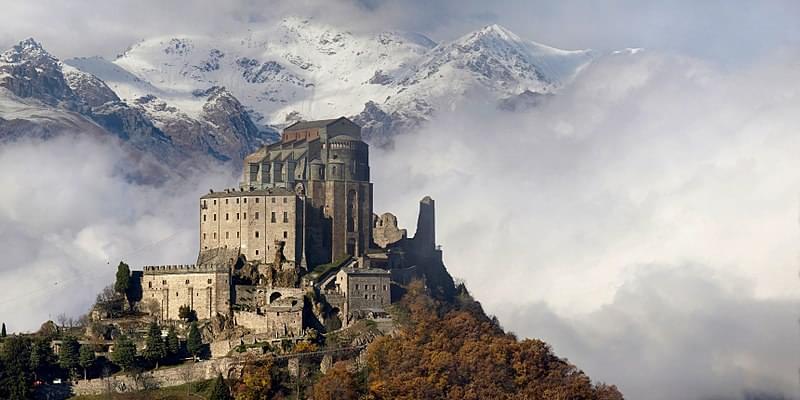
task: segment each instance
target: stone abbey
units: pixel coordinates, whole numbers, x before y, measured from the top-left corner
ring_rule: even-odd
[[[387,213],[379,216],[373,213],[373,185],[370,181],[369,146],[362,140],[360,127],[345,117],[337,119],[297,122],[285,128],[280,141],[261,148],[244,158],[242,179],[238,187],[210,192],[199,199],[200,251],[196,265],[145,266],[133,275],[140,281],[142,308],[164,320],[177,320],[182,306],[188,306],[199,319],[224,318],[250,335],[271,339],[300,337],[311,327],[324,332],[339,329],[365,318],[386,318],[386,309],[397,297],[398,288],[412,279],[437,279],[447,275],[441,262],[441,252],[435,244],[434,201],[427,196],[421,202],[416,234],[409,239],[405,229],[399,229],[395,215]]]

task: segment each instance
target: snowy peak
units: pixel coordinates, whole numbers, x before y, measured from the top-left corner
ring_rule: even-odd
[[[32,38],[28,38],[20,42],[4,52],[0,56],[0,62],[7,63],[20,63],[28,61],[43,62],[57,62],[57,60],[45,50],[39,42]]]

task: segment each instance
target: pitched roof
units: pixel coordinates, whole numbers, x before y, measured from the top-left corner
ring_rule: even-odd
[[[284,128],[284,131],[300,130],[307,129],[316,128],[320,128],[325,127],[339,120],[348,118],[342,117],[332,119],[317,120],[309,121],[299,121],[295,123]]]

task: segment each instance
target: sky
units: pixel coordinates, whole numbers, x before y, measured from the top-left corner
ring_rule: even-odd
[[[435,40],[447,40],[495,22],[528,39],[566,49],[593,48],[601,52],[642,47],[644,52],[602,56],[546,104],[524,113],[507,113],[477,99],[442,113],[417,132],[398,138],[393,149],[372,149],[376,212],[393,211],[412,233],[418,199],[430,194],[437,202],[437,233],[450,273],[465,281],[476,298],[509,329],[521,337],[540,337],[595,379],[617,384],[629,399],[736,399],[772,395],[799,398],[798,222],[800,218],[800,112],[800,3],[789,1],[497,1],[344,1],[127,2],[112,0],[76,2],[2,2],[0,16],[0,49],[32,36],[58,57],[100,55],[111,57],[142,38],[158,35],[241,31],[289,15],[309,16],[361,31],[392,29],[422,32]],[[113,273],[109,266],[124,258],[134,264],[192,262],[197,249],[195,199],[209,187],[231,187],[231,176],[223,172],[172,182],[158,190],[122,180],[119,171],[127,167],[113,145],[78,136],[44,143],[22,142],[0,148],[0,250],[9,262],[0,268],[0,315],[28,309],[16,323],[34,327],[49,314],[79,314]],[[56,196],[41,188],[56,188]]]

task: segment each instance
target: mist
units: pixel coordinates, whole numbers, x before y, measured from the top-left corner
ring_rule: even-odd
[[[558,355],[570,359],[595,379],[617,384],[628,399],[738,398],[746,393],[776,393],[794,397],[797,392],[797,263],[800,126],[800,89],[791,83],[800,79],[797,54],[776,54],[767,62],[730,72],[693,58],[647,51],[604,56],[546,104],[522,114],[499,111],[479,93],[415,134],[399,138],[393,151],[373,151],[376,211],[395,211],[401,224],[413,232],[417,199],[430,194],[437,203],[437,233],[450,273],[464,280],[475,297],[510,330],[522,337],[538,337],[553,345]]]
[[[3,255],[0,265],[0,318],[12,332],[33,331],[48,319],[55,320],[62,314],[75,319],[88,312],[101,288],[113,283],[118,262],[124,261],[136,269],[149,264],[190,264],[196,261],[198,246],[198,199],[205,189],[231,186],[233,166],[228,166],[186,179],[173,177],[161,186],[144,185],[133,182],[126,177],[140,166],[131,163],[116,143],[77,133],[67,133],[49,141],[24,140],[0,146],[0,238],[0,251]]]

